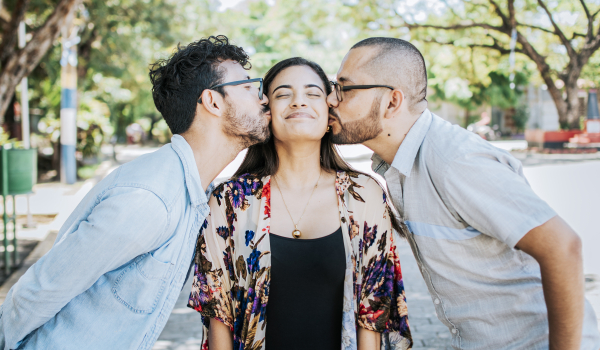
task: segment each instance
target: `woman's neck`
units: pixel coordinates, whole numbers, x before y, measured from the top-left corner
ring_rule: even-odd
[[[285,188],[309,188],[314,186],[321,172],[320,155],[320,141],[316,141],[291,143],[285,143],[275,140],[275,147],[278,155],[279,165],[276,174],[276,181],[280,183]]]

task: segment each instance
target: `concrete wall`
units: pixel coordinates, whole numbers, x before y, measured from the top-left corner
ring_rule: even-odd
[[[554,103],[548,91],[541,88],[530,85],[527,89],[527,95],[528,107],[530,115],[527,125],[527,129],[539,129],[549,131],[559,130],[558,113]]]

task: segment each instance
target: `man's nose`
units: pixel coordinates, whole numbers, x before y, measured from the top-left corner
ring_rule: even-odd
[[[267,105],[269,102],[269,100],[266,94],[263,94],[261,101],[260,99],[260,104],[263,105]]]
[[[327,97],[326,101],[328,105],[330,108],[334,108],[338,107],[339,103],[338,99],[335,91],[332,91]]]

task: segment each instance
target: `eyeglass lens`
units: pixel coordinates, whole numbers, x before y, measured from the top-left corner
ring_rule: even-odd
[[[343,94],[342,86],[339,84],[338,83],[334,84],[334,85],[336,93],[336,96],[339,102],[342,102],[344,97]]]
[[[253,82],[245,83],[247,84],[253,88],[256,88],[258,91],[258,96],[261,101],[263,97],[262,81],[255,81]]]

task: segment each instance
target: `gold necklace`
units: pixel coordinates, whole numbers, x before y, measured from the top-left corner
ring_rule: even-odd
[[[284,198],[281,191],[280,186],[277,186],[277,188],[283,201],[285,207],[290,217],[293,224],[294,224],[295,228],[292,232],[292,236],[296,239],[297,239],[301,236],[301,232],[298,228],[298,225],[301,220],[312,197],[318,185],[321,175],[322,172],[320,171],[319,177],[312,191],[308,201],[297,223],[294,220],[288,208]],[[276,180],[276,178],[274,174],[272,179]]]

